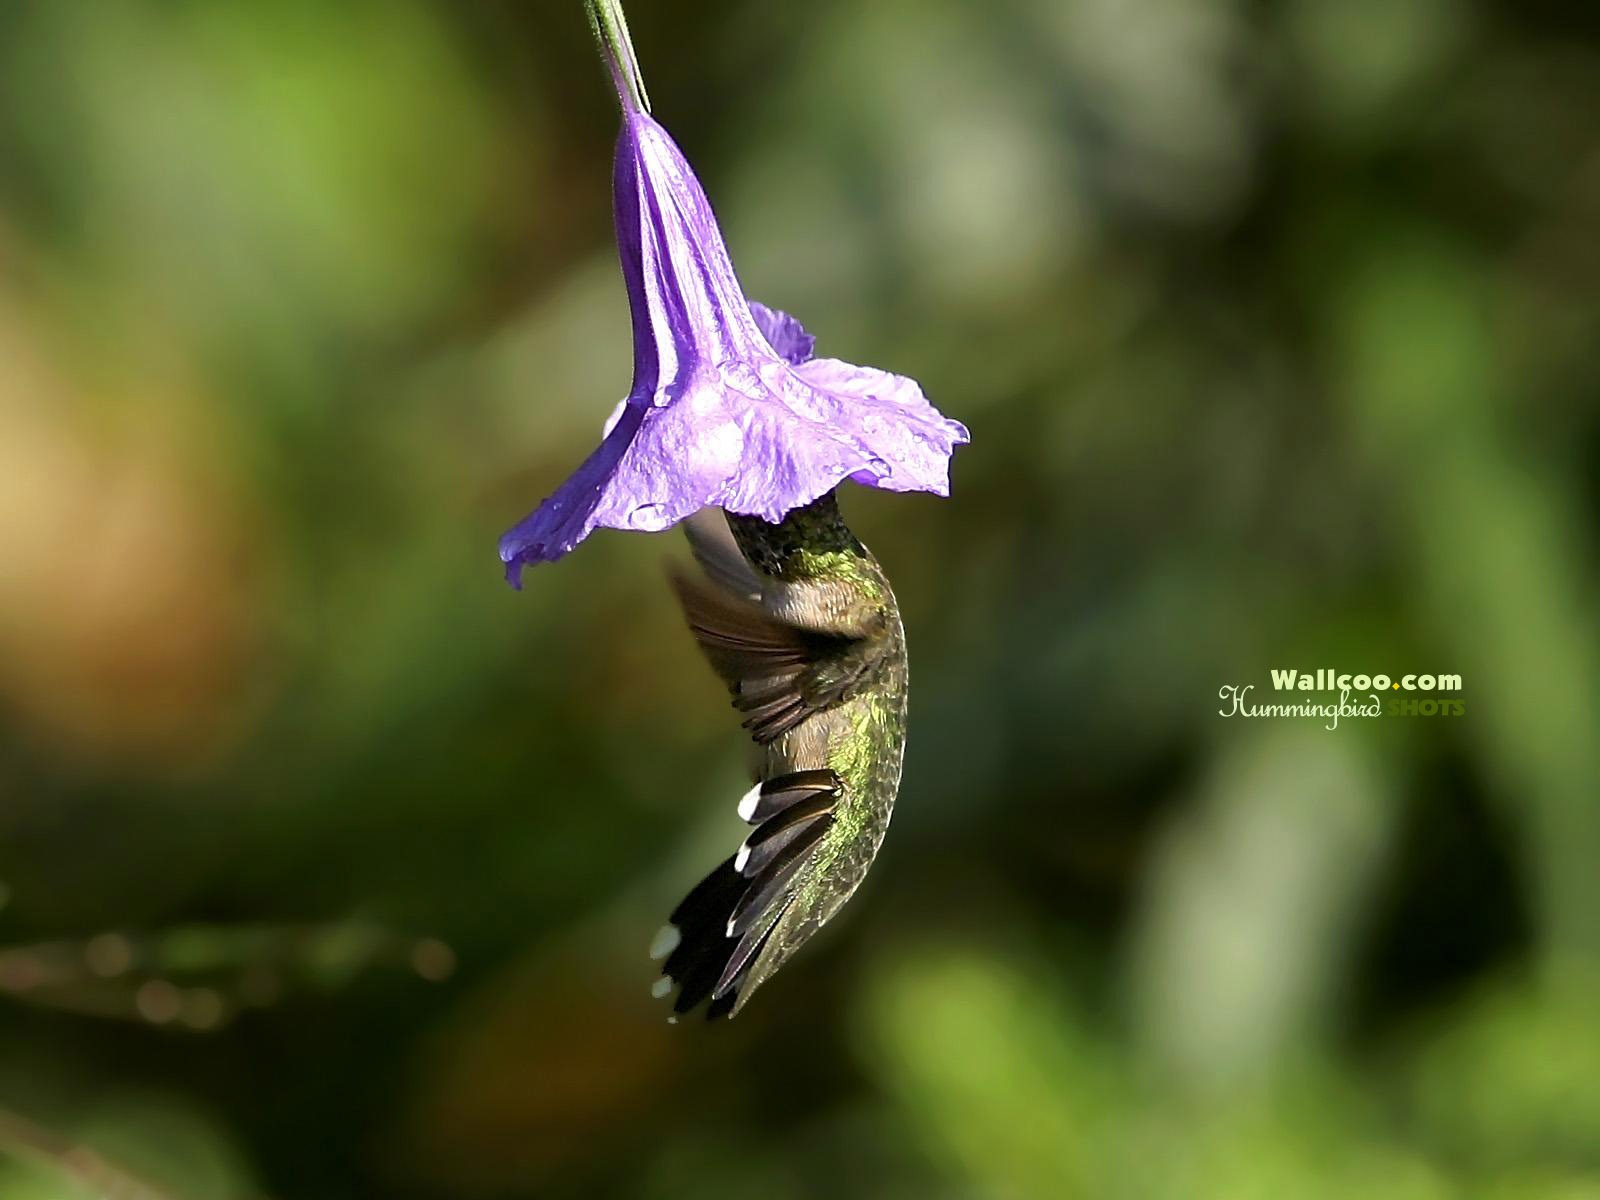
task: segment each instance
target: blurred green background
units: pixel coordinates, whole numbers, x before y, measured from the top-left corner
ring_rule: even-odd
[[[723,694],[680,627],[661,570],[682,539],[603,533],[515,594],[502,583],[494,542],[584,456],[629,379],[627,310],[611,247],[608,168],[617,115],[578,2],[7,0],[0,27],[0,1198],[858,1197],[1592,1200],[1600,1195],[1600,335],[1600,9],[1585,0],[976,0],[636,3],[630,16],[656,110],[703,174],[750,294],[801,315],[826,354],[908,373],[971,432],[948,501],[847,489],[845,511],[898,584],[912,652],[912,736],[896,827],[858,900],[732,1023],[665,1025],[643,949],[680,894],[736,843],[747,753]],[[1217,690],[1287,668],[1463,674],[1464,716],[1322,721],[1219,718]]]

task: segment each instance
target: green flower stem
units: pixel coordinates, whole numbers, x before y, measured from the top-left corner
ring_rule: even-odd
[[[626,20],[619,0],[586,0],[593,28],[612,73],[623,108],[646,113],[650,112],[650,104],[628,31]]]

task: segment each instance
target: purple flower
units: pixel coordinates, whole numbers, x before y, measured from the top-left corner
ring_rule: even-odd
[[[623,122],[614,165],[614,212],[621,262],[633,319],[634,367],[633,387],[608,424],[602,443],[564,484],[499,541],[509,581],[519,587],[522,567],[562,557],[598,527],[661,531],[709,505],[775,522],[846,480],[890,490],[948,494],[948,461],[955,445],[968,442],[967,429],[932,408],[913,379],[812,355],[814,340],[793,317],[750,301],[744,296],[703,188],[669,134],[652,117],[619,10],[613,0],[591,0],[591,8],[622,103]]]

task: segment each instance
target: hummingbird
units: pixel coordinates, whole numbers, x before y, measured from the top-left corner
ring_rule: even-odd
[[[703,578],[674,571],[671,580],[697,645],[732,693],[732,702],[760,753],[756,783],[738,802],[737,815],[753,827],[738,849],[695,886],[673,912],[651,946],[651,958],[665,960],[652,994],[663,998],[677,988],[673,1020],[708,1000],[707,1018],[737,1015],[752,994],[844,905],[865,877],[885,836],[901,779],[907,708],[907,658],[901,618],[892,590],[879,563],[843,523],[833,491],[773,522],[714,509],[706,509],[683,525]]]

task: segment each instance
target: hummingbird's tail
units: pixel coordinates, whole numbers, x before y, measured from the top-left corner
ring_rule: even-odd
[[[689,1012],[714,993],[740,941],[727,933],[734,910],[749,887],[731,856],[702,880],[672,912],[669,925],[664,925],[651,948],[651,958],[665,958],[662,977],[658,979],[652,994],[666,996],[675,984],[680,991],[673,1005],[675,1015]],[[713,1001],[706,1014],[710,1019],[731,1011],[737,999],[737,985]]]
[[[708,1018],[734,1013],[740,996],[781,918],[795,900],[797,880],[832,823],[842,784],[833,770],[814,770],[779,776],[760,782],[747,793],[739,807],[739,816],[755,827],[735,854],[704,878],[679,904],[651,947],[652,958],[666,959],[653,993],[662,998],[678,987],[674,1013],[686,1014],[709,997]]]

